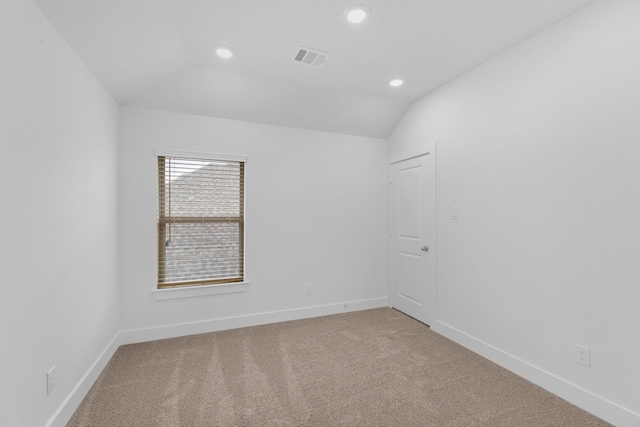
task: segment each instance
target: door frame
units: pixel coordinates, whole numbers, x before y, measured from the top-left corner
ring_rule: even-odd
[[[424,156],[428,161],[430,175],[427,180],[429,184],[427,197],[429,198],[428,205],[432,207],[427,226],[431,228],[434,241],[429,243],[429,251],[430,255],[427,259],[427,281],[428,285],[426,290],[427,306],[427,324],[433,326],[437,319],[437,252],[437,142],[432,142],[389,158],[387,173],[387,203],[388,207],[387,234],[387,246],[388,278],[387,289],[389,306],[394,307],[394,299],[392,287],[392,264],[394,255],[392,249],[392,231],[395,225],[391,224],[393,203],[391,199],[391,177],[393,165],[405,161]]]

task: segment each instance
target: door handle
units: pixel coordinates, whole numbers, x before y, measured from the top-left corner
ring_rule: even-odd
[[[428,252],[429,248],[429,247],[425,245],[426,246],[422,246],[421,249],[424,252]]]

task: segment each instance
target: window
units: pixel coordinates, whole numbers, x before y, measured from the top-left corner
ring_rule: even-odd
[[[222,156],[218,159],[206,158],[164,156],[158,155],[158,288],[162,288],[242,282],[244,277],[244,160],[229,160]]]

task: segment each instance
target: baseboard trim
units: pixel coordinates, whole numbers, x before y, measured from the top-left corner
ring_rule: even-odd
[[[436,321],[431,327],[436,332],[526,379],[602,419],[618,427],[635,427],[640,426],[640,415],[633,412],[589,391],[582,388],[493,346],[441,321]]]
[[[247,327],[280,322],[363,310],[383,307],[387,307],[389,303],[387,297],[346,302],[326,305],[305,307],[294,309],[268,312],[194,322],[169,325],[158,327],[121,331],[120,336],[120,343],[123,345],[204,333]]]
[[[44,427],[64,427],[68,422],[99,376],[120,345],[120,333],[116,333],[114,337],[76,385]]]

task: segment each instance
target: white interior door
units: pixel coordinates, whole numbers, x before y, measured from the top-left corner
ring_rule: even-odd
[[[424,155],[392,164],[390,170],[390,211],[390,277],[392,306],[426,324],[430,324],[435,315],[435,162],[434,151]]]

